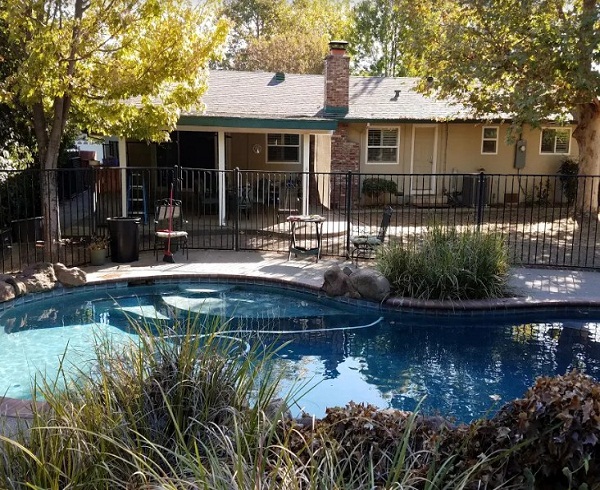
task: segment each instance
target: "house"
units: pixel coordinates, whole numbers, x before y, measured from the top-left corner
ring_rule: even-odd
[[[159,144],[120,140],[112,143],[120,156],[120,166],[169,168],[175,165],[209,172],[211,178],[186,179],[182,188],[210,196],[219,204],[221,222],[224,218],[225,186],[224,175],[213,171],[230,169],[296,172],[303,175],[303,211],[307,212],[309,183],[308,172],[360,172],[368,174],[419,174],[422,178],[411,180],[407,188],[400,190],[406,195],[438,195],[443,191],[429,175],[442,174],[468,174],[483,171],[494,174],[555,174],[564,156],[577,155],[576,141],[571,137],[572,127],[547,126],[540,129],[526,128],[516,143],[505,143],[508,124],[499,119],[493,122],[477,120],[464,107],[427,97],[415,91],[416,78],[351,77],[345,42],[332,42],[325,63],[325,75],[302,75],[282,73],[210,71],[208,91],[203,97],[205,112],[182,114],[171,143]],[[326,205],[342,197],[324,191],[320,199]],[[499,192],[492,197],[498,202],[508,199],[508,192]]]

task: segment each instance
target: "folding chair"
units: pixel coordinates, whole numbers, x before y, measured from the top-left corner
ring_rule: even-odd
[[[182,230],[184,222],[182,212],[182,202],[178,200],[162,199],[156,202],[155,209],[155,234],[154,249],[156,258],[158,261],[158,243],[163,242],[163,250],[166,246],[166,244],[170,239],[172,247],[175,242],[182,251],[186,253],[186,258],[189,259],[188,234],[186,231]]]
[[[351,259],[357,263],[360,256],[364,258],[372,256],[376,249],[383,245],[390,223],[393,212],[393,208],[391,206],[387,206],[384,210],[383,216],[379,228],[377,235],[361,234],[351,238],[353,246],[354,247],[351,253]]]

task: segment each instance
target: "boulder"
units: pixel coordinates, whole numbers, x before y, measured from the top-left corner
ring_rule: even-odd
[[[288,420],[292,419],[292,415],[290,410],[284,399],[280,398],[271,399],[265,408],[264,412],[266,419],[274,423],[283,420]]]
[[[52,290],[56,284],[56,277],[52,263],[38,263],[30,266],[26,267],[18,277],[20,278],[25,285],[27,293],[32,293]]]
[[[369,268],[365,268],[363,269],[358,269],[349,276],[349,280],[354,290],[358,292],[362,298],[377,301],[383,301],[389,296],[391,289],[389,281],[383,274],[376,270]]]
[[[84,271],[77,267],[67,268],[64,264],[60,263],[55,263],[53,267],[58,282],[67,287],[73,287],[80,286],[86,284],[87,280],[87,276]]]
[[[3,302],[11,300],[15,298],[16,294],[14,289],[12,285],[4,281],[0,281],[0,302]]]
[[[337,265],[328,269],[324,274],[324,282],[321,288],[328,296],[344,296],[344,295],[355,298],[360,297],[350,280],[349,276]]]
[[[0,274],[0,281],[10,284],[13,288],[17,297],[24,295],[27,291],[26,286],[20,278],[16,277],[6,274]]]

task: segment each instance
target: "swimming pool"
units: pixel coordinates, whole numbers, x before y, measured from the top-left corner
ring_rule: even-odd
[[[206,320],[218,317],[228,321],[227,330],[250,338],[269,339],[282,347],[274,361],[286,372],[284,390],[304,379],[312,388],[298,400],[294,412],[305,411],[322,417],[327,406],[344,405],[351,400],[412,411],[425,396],[420,409],[428,413],[438,413],[465,421],[485,415],[509,400],[522,396],[537,376],[559,374],[576,367],[600,380],[600,312],[584,311],[555,312],[524,312],[518,316],[494,315],[471,317],[466,315],[430,316],[412,313],[390,313],[358,305],[348,305],[296,291],[242,284],[190,281],[86,291],[45,298],[6,309],[0,315],[0,394],[16,398],[29,398],[33,374],[40,372],[52,379],[66,350],[68,363],[79,366],[92,360],[95,335],[99,330],[117,342],[135,337],[126,317],[167,322],[196,313]],[[258,331],[263,335],[248,337],[247,333]]]

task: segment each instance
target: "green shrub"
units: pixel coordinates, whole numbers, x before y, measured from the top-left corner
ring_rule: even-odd
[[[377,267],[389,280],[393,291],[397,295],[422,299],[451,300],[485,299],[505,296],[509,269],[508,252],[503,239],[498,235],[468,230],[462,232],[435,226],[427,231],[422,242],[413,246],[408,246],[396,243],[381,249],[378,254]]]
[[[390,180],[378,178],[368,178],[363,181],[362,188],[362,193],[366,195],[371,197],[375,197],[385,192],[393,194],[397,194],[398,190],[396,182]]]
[[[559,177],[563,191],[569,205],[573,204],[576,198],[578,186],[578,179],[579,165],[577,161],[570,158],[566,158],[562,162],[558,170]]]

